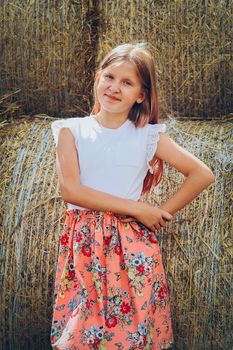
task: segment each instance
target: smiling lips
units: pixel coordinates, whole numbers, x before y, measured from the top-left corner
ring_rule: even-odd
[[[121,101],[119,99],[114,96],[110,95],[106,95],[107,97],[114,101]]]

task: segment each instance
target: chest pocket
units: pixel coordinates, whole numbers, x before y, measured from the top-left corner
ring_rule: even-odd
[[[114,162],[117,167],[122,166],[127,167],[140,167],[141,163],[140,154],[140,150],[138,145],[132,142],[123,142],[117,144],[115,150],[115,162]]]

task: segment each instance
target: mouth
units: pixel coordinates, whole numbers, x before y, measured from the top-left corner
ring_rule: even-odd
[[[107,97],[112,101],[119,101],[121,100],[113,96],[105,94],[106,98]]]

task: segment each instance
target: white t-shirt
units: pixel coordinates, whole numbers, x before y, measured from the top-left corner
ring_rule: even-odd
[[[133,122],[126,120],[119,128],[115,129],[106,128],[101,126],[93,115],[81,118],[77,117],[57,120],[51,123],[52,131],[56,146],[58,139],[58,130],[63,127],[68,127],[71,131],[74,137],[78,153],[80,169],[80,182],[84,185],[103,192],[127,199],[131,199],[137,201],[140,197],[143,186],[143,182],[148,170],[153,174],[153,168],[148,164],[155,154],[159,137],[159,132],[166,132],[166,124],[148,124],[143,127],[136,128]],[[89,209],[68,203],[68,209]]]

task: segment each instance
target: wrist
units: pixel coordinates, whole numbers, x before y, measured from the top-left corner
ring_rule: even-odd
[[[164,203],[160,205],[159,208],[166,211],[170,214],[173,215],[173,213],[171,209],[168,204]]]
[[[140,203],[138,201],[130,200],[129,201],[129,215],[133,217],[137,217],[138,214],[140,210]]]

